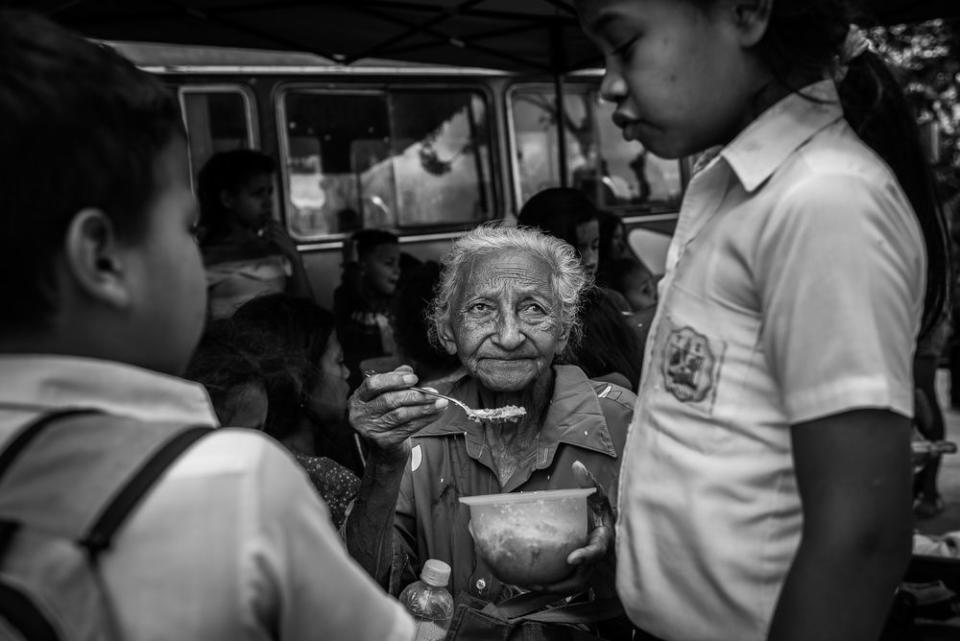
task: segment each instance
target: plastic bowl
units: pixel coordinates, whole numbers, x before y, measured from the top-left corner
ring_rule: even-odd
[[[592,488],[496,494],[460,498],[470,509],[470,531],[481,557],[500,581],[517,586],[544,585],[560,581],[574,570],[565,560],[572,551],[585,545],[588,535],[587,497],[596,490]]]

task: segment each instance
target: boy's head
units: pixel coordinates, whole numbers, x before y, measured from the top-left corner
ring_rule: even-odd
[[[235,225],[248,228],[258,228],[270,221],[273,206],[274,176],[276,164],[271,157],[256,150],[237,149],[215,154],[208,160],[199,173],[197,184],[197,193],[201,208],[202,218],[201,223],[211,243],[218,241]]]
[[[354,234],[353,238],[356,248],[358,261],[361,270],[363,287],[373,293],[385,296],[391,296],[395,293],[401,272],[400,267],[400,250],[397,236],[389,231],[370,229],[360,231]]]
[[[205,306],[205,286],[199,253],[193,238],[196,210],[189,184],[184,133],[177,101],[157,79],[141,71],[107,47],[96,45],[38,16],[22,12],[0,11],[0,228],[0,297],[5,303],[0,320],[0,351],[44,351],[121,361],[175,374],[184,368],[202,328]]]

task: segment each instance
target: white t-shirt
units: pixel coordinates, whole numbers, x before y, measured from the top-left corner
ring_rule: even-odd
[[[823,81],[803,90],[815,100],[792,95],[770,108],[719,153],[703,157],[687,191],[661,283],[660,306],[648,341],[638,399],[622,464],[618,527],[618,591],[631,618],[640,628],[668,640],[765,640],[780,590],[799,543],[802,517],[792,458],[790,425],[861,408],[883,408],[909,417],[913,410],[911,361],[923,305],[926,262],[923,239],[911,207],[887,166],[856,136],[843,119],[833,82]]]
[[[210,641],[324,640],[409,641],[414,635],[413,620],[349,556],[322,503],[301,468],[276,443],[253,430],[223,429],[204,437],[173,464],[124,525],[112,549],[101,558],[102,573],[116,608],[124,640],[191,639]],[[84,407],[138,419],[216,425],[216,418],[202,386],[130,366],[98,360],[45,356],[0,356],[0,449],[27,422],[44,413],[61,408]]]

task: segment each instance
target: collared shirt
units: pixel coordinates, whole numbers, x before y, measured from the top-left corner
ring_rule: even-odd
[[[396,510],[395,532],[395,552],[406,557],[406,574],[399,583],[411,582],[417,569],[429,558],[446,561],[452,568],[450,591],[455,595],[464,589],[477,598],[496,601],[503,588],[478,556],[468,530],[469,508],[458,501],[459,497],[508,492],[574,488],[579,487],[571,472],[572,463],[578,459],[585,464],[613,501],[622,450],[635,396],[627,390],[608,383],[592,383],[578,367],[555,366],[554,392],[540,431],[537,444],[510,479],[501,487],[482,426],[466,418],[462,410],[451,404],[440,419],[414,436],[410,463],[405,471]],[[480,407],[478,385],[472,378],[463,378],[453,386],[450,395],[474,407]]]
[[[210,264],[206,268],[210,314],[213,319],[230,318],[237,309],[256,297],[283,292],[293,272],[289,259],[281,255],[276,254]]]
[[[264,641],[270,639],[407,640],[413,638],[413,623],[396,601],[385,595],[348,555],[330,521],[326,510],[303,473],[284,450],[257,431],[224,429],[208,435],[178,459],[150,492],[119,533],[115,547],[101,558],[103,575],[116,608],[123,637],[130,640],[185,639]],[[98,360],[49,356],[1,356],[0,361],[0,448],[26,423],[49,411],[66,408],[90,408],[143,421],[164,421],[216,425],[216,418],[202,386],[130,366]]]
[[[922,235],[910,205],[888,167],[855,134],[844,120],[833,82],[827,81],[803,89],[812,99],[793,94],[770,108],[719,153],[706,154],[686,193],[661,288],[660,306],[648,340],[637,406],[629,434],[621,481],[618,530],[618,591],[632,620],[641,628],[666,640],[764,639],[787,571],[799,544],[802,517],[792,455],[790,426],[856,409],[881,408],[909,416],[912,412],[911,359],[922,310],[926,263]]]

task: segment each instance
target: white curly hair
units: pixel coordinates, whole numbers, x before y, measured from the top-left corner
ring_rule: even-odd
[[[521,251],[543,260],[550,268],[553,292],[560,304],[559,308],[561,336],[567,336],[567,348],[577,343],[580,333],[579,311],[583,292],[592,284],[592,279],[585,270],[573,247],[561,240],[530,227],[510,227],[495,223],[480,225],[457,240],[442,261],[442,271],[434,299],[427,313],[431,340],[439,345],[440,330],[450,319],[453,304],[457,294],[470,274],[470,268],[474,260],[479,257],[509,250]]]

